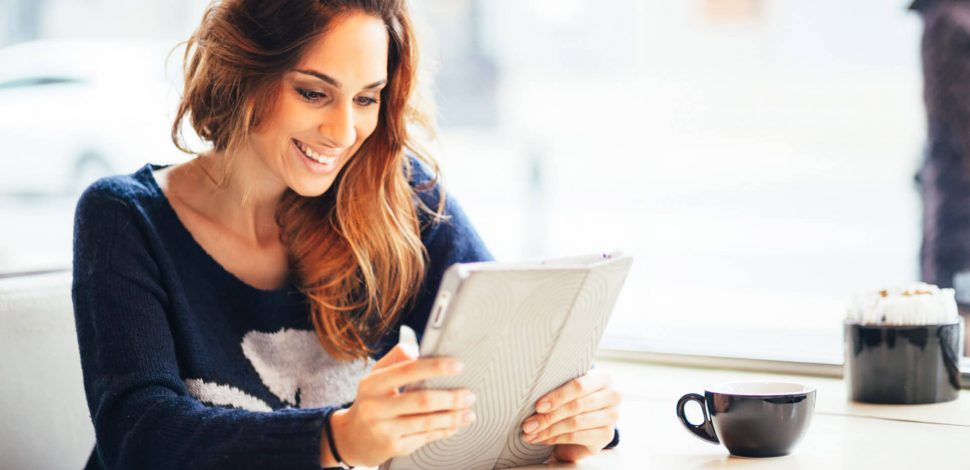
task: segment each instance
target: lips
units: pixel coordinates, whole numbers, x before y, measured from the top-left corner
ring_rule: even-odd
[[[318,163],[325,165],[332,165],[339,159],[339,155],[328,156],[316,151],[308,145],[298,140],[292,139],[298,149],[308,158]]]

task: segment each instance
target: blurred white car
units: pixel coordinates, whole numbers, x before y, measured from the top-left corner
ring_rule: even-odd
[[[36,41],[0,49],[0,194],[73,194],[101,175],[131,172],[147,162],[167,162],[185,159],[169,140],[171,121],[177,104],[181,65],[180,51],[173,52],[166,66],[167,56],[173,44],[66,41]]]

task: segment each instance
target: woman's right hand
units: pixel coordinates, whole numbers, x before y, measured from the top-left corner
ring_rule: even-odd
[[[471,409],[475,396],[468,390],[424,390],[401,392],[403,386],[434,377],[458,375],[462,366],[456,359],[442,357],[415,359],[399,344],[373,366],[371,372],[360,380],[357,395],[351,408],[333,413],[331,420],[331,427],[339,454],[348,465],[376,466],[393,457],[408,455],[426,444],[452,435],[473,422],[476,416]]]

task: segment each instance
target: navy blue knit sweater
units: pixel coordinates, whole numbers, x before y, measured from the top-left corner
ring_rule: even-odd
[[[353,400],[357,381],[370,368],[370,362],[337,362],[328,355],[314,336],[306,297],[292,285],[276,290],[261,290],[244,283],[210,257],[183,226],[152,175],[158,165],[146,165],[133,174],[100,179],[85,191],[77,205],[74,237],[73,298],[87,400],[96,432],[97,444],[88,463],[88,468],[319,468],[322,419],[328,408]],[[430,256],[426,280],[412,309],[401,316],[401,321],[421,335],[443,272],[453,263],[486,260],[492,257],[459,207],[450,197],[446,202],[447,221],[426,227],[420,234]],[[378,358],[399,340],[396,326],[378,345]],[[418,194],[429,207],[437,207],[439,193],[434,189]],[[417,165],[413,182],[425,181],[429,175]]]
[[[307,298],[293,285],[274,290],[261,290],[244,283],[210,257],[182,224],[151,174],[159,165],[146,165],[133,174],[100,179],[82,194],[75,217],[73,299],[86,393],[97,440],[87,468],[318,468],[323,417],[330,408],[353,400],[358,379],[369,370],[371,362],[337,362],[317,342],[310,319]],[[448,197],[445,206],[447,221],[430,225],[423,215],[421,239],[430,256],[425,280],[414,305],[375,347],[374,359],[383,356],[397,342],[400,322],[422,335],[443,272],[453,263],[488,260],[492,257],[456,202]],[[437,187],[418,194],[427,207],[438,207]],[[412,184],[425,183],[430,176],[417,164]],[[617,431],[607,449],[620,442]]]

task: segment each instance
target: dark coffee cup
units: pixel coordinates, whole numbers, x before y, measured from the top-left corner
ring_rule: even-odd
[[[786,455],[800,439],[809,425],[815,408],[816,392],[814,388],[798,384],[774,382],[737,382],[710,387],[701,395],[692,393],[684,395],[677,403],[677,414],[683,424],[691,433],[704,440],[715,444],[723,443],[732,455],[748,457],[772,457]],[[685,405],[692,400],[700,404],[705,418],[702,424],[691,424],[685,416]]]
[[[845,375],[851,398],[856,401],[885,404],[927,404],[953,400],[958,397],[960,386],[959,360],[962,349],[962,326],[959,321],[947,324],[899,326],[887,325],[866,325],[853,322],[845,322]]]

